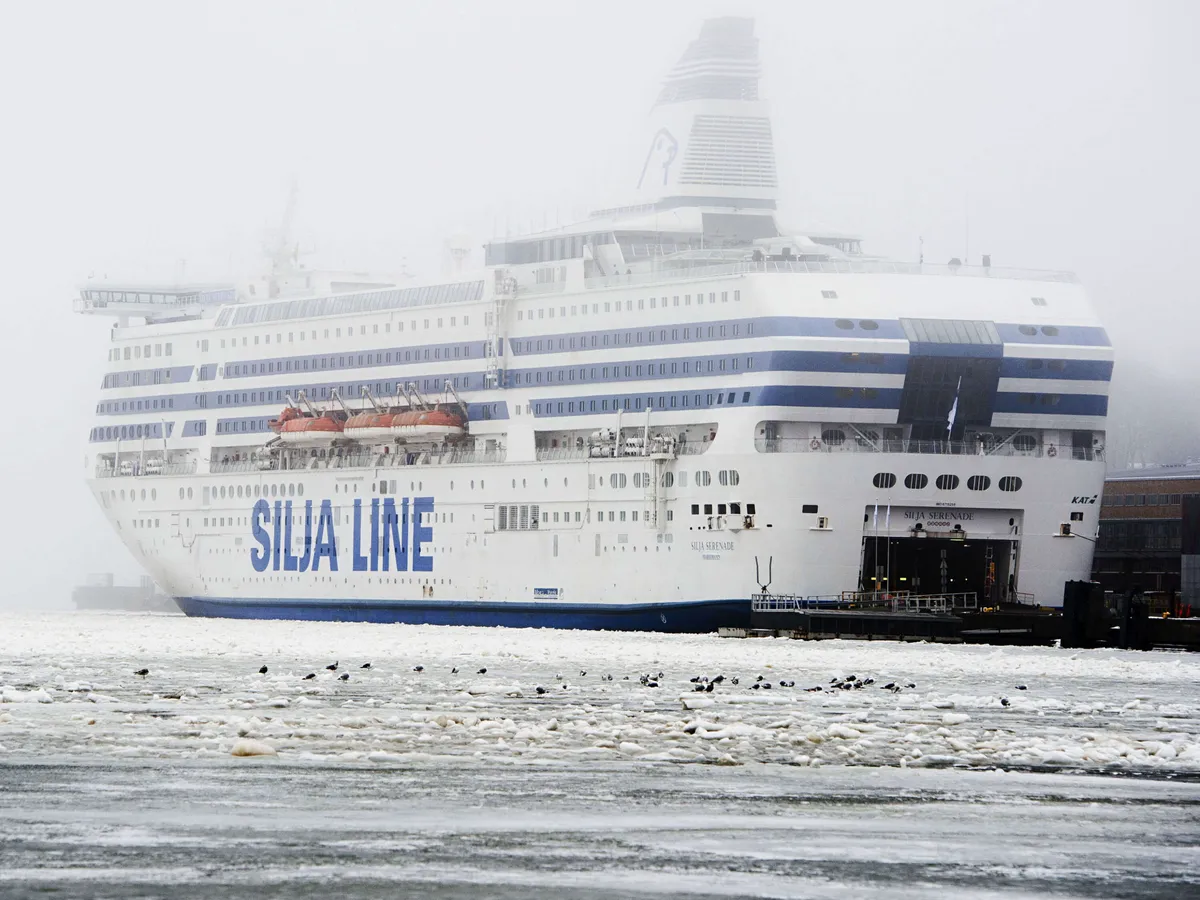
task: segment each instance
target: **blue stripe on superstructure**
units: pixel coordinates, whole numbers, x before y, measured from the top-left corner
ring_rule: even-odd
[[[153,422],[108,426],[96,426],[89,430],[89,443],[104,443],[122,440],[162,439],[164,435],[164,426],[167,438],[172,436],[174,422],[164,422],[160,420]]]
[[[102,389],[159,384],[185,383],[189,381],[194,367],[189,365],[149,369],[126,370],[111,372],[105,375],[102,380]]]
[[[1004,357],[1000,363],[999,376],[1005,378],[1027,378],[1077,380],[1110,381],[1113,369],[1113,361],[1097,360],[1030,359],[1019,357]]]
[[[1012,392],[997,392],[993,413],[1018,413],[1048,415],[1070,415],[1103,417],[1107,415],[1108,397],[1102,395]]]
[[[458,625],[695,633],[713,632],[722,627],[745,627],[749,624],[750,600],[740,599],[621,604],[579,604],[453,600],[404,601],[400,600],[360,601],[341,599],[293,599],[275,598],[243,599],[199,597],[176,597],[176,604],[189,616],[259,619],[278,619],[443,625]]]
[[[941,357],[982,359],[999,358],[1003,357],[1003,344],[968,344],[954,343],[910,342],[910,355],[924,357]]]
[[[1044,325],[997,324],[996,328],[1001,340],[1007,343],[1034,344],[1048,344],[1105,347],[1110,347],[1111,343],[1104,328],[1098,326]],[[1034,330],[1032,335],[1021,331],[1022,328]],[[1050,333],[1045,332],[1050,328]]]

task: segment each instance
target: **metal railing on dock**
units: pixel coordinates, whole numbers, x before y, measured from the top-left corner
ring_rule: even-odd
[[[977,610],[979,606],[977,594],[972,592],[920,595],[915,595],[908,592],[845,592],[835,595],[810,595],[757,593],[751,596],[751,612],[795,612],[840,610],[947,613],[958,610]]]

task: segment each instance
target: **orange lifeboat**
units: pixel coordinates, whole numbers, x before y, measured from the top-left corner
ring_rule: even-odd
[[[392,417],[390,433],[397,437],[412,440],[438,440],[462,436],[465,432],[465,424],[462,416],[445,410],[430,410],[426,411],[400,413]]]
[[[286,423],[299,418],[303,415],[301,410],[295,407],[284,407],[279,417],[269,420],[268,424],[272,431],[278,434]]]
[[[283,423],[280,432],[280,438],[283,442],[298,444],[327,444],[343,435],[343,424],[327,415],[315,417],[297,417]]]
[[[386,413],[359,413],[350,417],[346,422],[344,428],[345,437],[358,441],[387,440],[391,438],[391,426],[394,415]]]

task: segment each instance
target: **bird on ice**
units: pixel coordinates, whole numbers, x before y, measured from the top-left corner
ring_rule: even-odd
[[[149,668],[143,668],[134,672],[134,674],[143,677],[143,678],[149,674]]]
[[[339,664],[336,660],[334,663],[326,666],[325,668],[329,671],[335,671],[339,668]]]
[[[303,680],[312,680],[316,678],[316,673],[309,673],[303,677]]]
[[[347,681],[351,678],[350,677],[349,673],[343,673],[340,677],[339,675],[339,680],[343,681]]]
[[[258,670],[260,675],[261,674],[267,674],[268,670],[268,666],[264,665]]]
[[[372,663],[368,662],[366,662],[359,667],[362,669],[371,669],[372,667]]]

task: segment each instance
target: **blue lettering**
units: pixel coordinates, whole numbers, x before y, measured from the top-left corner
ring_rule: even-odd
[[[413,526],[412,530],[413,562],[412,567],[413,571],[433,571],[433,557],[422,555],[421,548],[423,543],[431,542],[433,537],[433,527],[422,524],[423,514],[428,513],[432,521],[434,506],[434,497],[418,497],[413,499]]]
[[[321,558],[328,558],[330,571],[334,572],[338,571],[337,554],[333,526],[333,517],[331,501],[327,499],[321,502],[312,570],[318,571]]]
[[[255,571],[260,572],[265,571],[269,563],[271,548],[270,538],[267,532],[260,523],[270,520],[270,507],[266,500],[259,499],[254,506],[252,516],[252,536],[261,546],[261,551],[257,548],[251,548],[251,562]]]
[[[353,547],[352,562],[354,571],[368,571],[368,560],[361,552],[362,525],[361,521],[362,511],[362,503],[360,498],[355,498],[353,502]]]
[[[308,499],[305,503],[304,555],[299,559],[299,571],[303,572],[307,571],[312,559],[312,501]]]
[[[391,497],[385,497],[383,503],[382,521],[383,525],[383,571],[389,571],[389,556],[394,550],[396,571],[408,571],[408,532],[407,528],[408,510],[408,498],[402,498],[402,517],[396,513],[395,500]]]
[[[280,571],[281,530],[281,502],[277,500],[274,504],[274,542],[273,563],[272,567],[274,571]]]
[[[371,503],[371,511],[370,532],[371,536],[370,555],[370,571],[378,571],[379,563],[379,498],[372,498]]]
[[[289,499],[285,504],[284,509],[285,521],[284,525],[283,570],[288,571],[298,571],[298,559],[292,552],[293,504]]]

